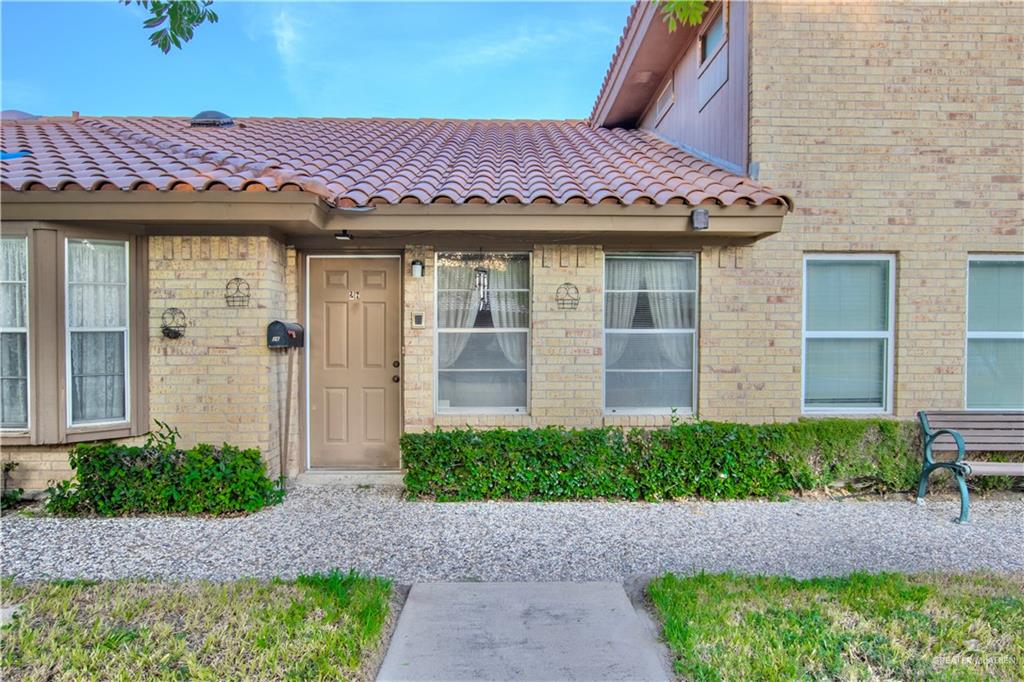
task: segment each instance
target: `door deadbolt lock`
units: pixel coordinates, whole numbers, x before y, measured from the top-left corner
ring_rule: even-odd
[[[400,377],[398,375],[394,375],[392,378],[392,381],[396,383],[397,383],[400,381]]]
[[[394,368],[396,368],[400,367],[400,361],[396,360],[392,362],[392,364]]]

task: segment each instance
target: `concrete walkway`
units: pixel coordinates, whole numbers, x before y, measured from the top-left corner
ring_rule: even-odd
[[[587,583],[425,583],[412,586],[377,679],[384,682],[524,680],[543,681],[671,680],[667,663],[663,662],[653,635],[644,628],[620,583],[591,582]]]

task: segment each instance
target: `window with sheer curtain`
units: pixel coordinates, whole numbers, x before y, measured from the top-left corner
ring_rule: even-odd
[[[69,423],[73,426],[82,424],[125,421],[127,417],[128,287],[128,242],[81,239],[67,239],[66,299],[67,303],[67,357]]]
[[[26,237],[0,237],[0,429],[26,429],[28,424],[28,246]]]
[[[692,413],[695,382],[697,307],[697,267],[695,255],[606,255],[605,294],[605,409],[610,413],[634,412],[661,413],[675,410],[682,414]]]
[[[527,357],[529,345],[529,257],[525,254],[471,254],[450,253],[438,255],[436,270],[437,339],[436,344],[437,370],[437,411],[442,412],[469,412],[490,411],[525,412],[527,407]]]
[[[894,260],[891,256],[877,255],[866,256],[856,255],[822,256],[805,257],[804,359],[804,411],[811,412],[885,412],[890,410],[890,401],[893,342],[893,280]]]
[[[1024,410],[1024,256],[978,256],[970,258],[968,266],[968,303],[966,381],[966,408],[971,409],[999,409]]]

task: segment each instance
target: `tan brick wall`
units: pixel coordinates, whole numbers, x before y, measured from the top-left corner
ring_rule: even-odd
[[[531,310],[530,425],[537,426],[556,424],[568,426],[592,426],[600,423],[603,411],[602,371],[603,363],[603,280],[604,256],[600,247],[591,245],[537,245],[534,249],[531,265]],[[578,288],[581,297],[576,310],[559,310],[555,297],[558,286],[569,282]]]
[[[277,476],[283,421],[279,399],[283,399],[287,355],[266,349],[266,325],[274,319],[295,320],[295,294],[288,281],[288,270],[294,270],[294,252],[270,237],[150,237],[150,417],[174,424],[181,432],[184,446],[199,442],[228,443],[261,449],[271,475]],[[159,334],[161,313],[170,306],[183,309],[189,321],[184,338],[171,340]],[[249,283],[252,296],[247,307],[227,307],[224,296],[226,283],[237,276]],[[299,430],[294,421],[291,430]]]
[[[297,320],[296,253],[269,237],[149,237],[149,352],[150,356],[149,405],[151,418],[167,422],[181,430],[181,445],[189,446],[198,442],[228,443],[261,449],[271,477],[278,475],[287,356],[266,349],[266,325],[273,319]],[[21,463],[12,476],[12,484],[31,490],[45,488],[50,480],[69,477],[66,446],[4,448],[4,457]],[[167,340],[160,332],[162,314],[168,306],[182,309],[188,320],[184,338]],[[228,308],[224,296],[226,283],[234,277],[243,277],[252,288],[248,307]],[[298,390],[301,364],[296,357],[289,472],[296,473],[298,465]]]
[[[895,253],[897,273],[895,415],[910,418],[916,409],[963,406],[966,271],[969,252],[1024,252],[1022,226],[1022,133],[1024,4],[1018,3],[849,3],[752,3],[751,157],[761,165],[761,180],[795,198],[796,211],[786,218],[783,232],[747,248],[705,250],[702,258],[700,412],[705,419],[788,420],[800,415],[802,280],[802,255],[810,251]]]
[[[26,446],[22,447],[4,447],[2,461],[16,461],[19,465],[10,473],[8,485],[12,488],[21,488],[27,491],[37,491],[45,489],[54,481],[68,478],[71,474],[67,456],[68,449],[64,447],[57,448],[49,446]]]

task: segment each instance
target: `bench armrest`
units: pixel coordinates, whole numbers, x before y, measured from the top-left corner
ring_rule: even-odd
[[[957,447],[958,453],[955,462],[958,463],[962,462],[965,456],[965,443],[960,433],[956,430],[944,428],[926,432],[925,437],[925,449],[930,459],[932,445],[939,436],[948,435],[952,437]]]

